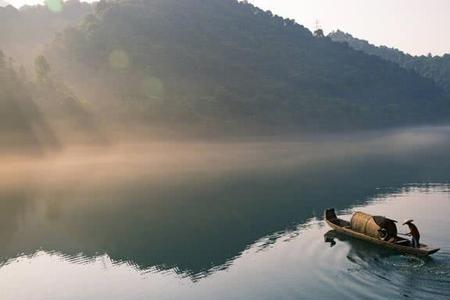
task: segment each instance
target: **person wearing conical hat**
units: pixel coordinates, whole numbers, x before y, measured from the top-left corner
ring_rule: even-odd
[[[420,234],[417,227],[413,224],[413,220],[412,219],[408,219],[402,224],[404,225],[408,225],[410,231],[407,235],[412,237],[412,240],[411,240],[413,248],[419,248],[420,246],[419,239],[420,241]]]

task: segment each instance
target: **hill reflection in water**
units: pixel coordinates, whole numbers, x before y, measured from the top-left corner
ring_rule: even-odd
[[[269,246],[280,233],[295,232],[300,225],[315,217],[321,218],[322,211],[329,207],[344,209],[365,203],[370,199],[401,190],[407,183],[424,182],[448,182],[450,177],[450,163],[447,159],[449,147],[446,128],[397,133],[386,136],[376,135],[369,138],[341,137],[332,141],[238,143],[224,144],[158,144],[118,148],[87,155],[85,150],[77,150],[60,158],[28,163],[8,162],[10,168],[3,169],[2,176],[10,181],[0,187],[0,256],[4,263],[24,254],[33,255],[42,251],[61,255],[70,261],[93,261],[106,256],[116,264],[124,263],[134,266],[139,270],[171,270],[195,280],[230,266],[236,258],[263,238]]]

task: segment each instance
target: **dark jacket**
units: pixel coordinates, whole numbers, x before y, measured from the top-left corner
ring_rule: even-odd
[[[407,225],[408,225],[410,230],[410,234],[417,239],[420,239],[420,234],[417,227],[412,223],[408,223]]]

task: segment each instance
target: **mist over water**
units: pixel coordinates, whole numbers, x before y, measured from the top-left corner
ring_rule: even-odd
[[[450,129],[441,127],[341,135],[222,141],[155,141],[72,147],[38,157],[6,156],[2,158],[0,194],[0,280],[2,299],[27,299],[32,293],[43,299],[89,299],[108,298],[135,299],[154,297],[161,299],[226,299],[230,297],[252,299],[294,298],[303,297],[319,299],[330,296],[377,298],[402,298],[402,294],[421,299],[448,297],[449,268],[448,261],[450,242],[446,236],[449,226],[446,216],[450,209],[448,200]],[[423,241],[441,247],[441,251],[430,259],[415,259],[373,248],[369,245],[336,237],[334,247],[325,242],[324,234],[328,231],[322,220],[322,211],[332,206],[346,214],[358,209],[399,219],[413,217],[421,229]],[[410,284],[411,279],[421,284]]]
[[[449,183],[450,179],[450,127],[445,125],[450,115],[448,57],[410,57],[393,49],[365,47],[360,51],[326,37],[320,27],[313,33],[302,25],[259,8],[243,0],[131,0],[88,2],[56,0],[16,9],[12,6],[0,7],[0,209],[0,300],[196,299],[450,299]],[[442,248],[429,259],[405,256],[343,237],[328,229],[322,218],[323,210],[332,207],[347,219],[356,209],[397,219],[413,218],[421,231],[422,241]]]
[[[111,180],[127,178],[151,177],[156,180],[189,173],[223,174],[223,172],[238,173],[259,170],[290,171],[314,164],[334,163],[345,160],[368,159],[375,157],[408,158],[415,155],[419,155],[430,149],[436,152],[447,146],[450,127],[425,127],[400,130],[364,132],[354,134],[272,137],[225,139],[218,138],[208,141],[204,139],[164,139],[152,137],[148,138],[144,135],[123,141],[119,139],[103,145],[69,144],[57,151],[52,151],[36,156],[23,155],[22,151],[4,153],[1,159],[2,168],[0,174],[4,182],[22,178],[25,173],[28,179],[40,183],[47,181],[56,182],[57,185],[64,185],[64,181],[76,178],[81,181],[85,180],[83,174],[89,173],[89,181],[94,184],[109,184]]]

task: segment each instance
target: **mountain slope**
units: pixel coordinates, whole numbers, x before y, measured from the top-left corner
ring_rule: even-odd
[[[199,129],[216,127],[239,130],[245,129],[297,130],[370,128],[433,122],[447,118],[449,110],[448,100],[443,97],[444,93],[435,83],[385,60],[356,51],[343,44],[335,43],[327,38],[316,38],[303,26],[263,11],[247,3],[230,0],[147,0],[103,1],[97,5],[95,14],[87,17],[81,25],[67,30],[59,36],[46,53],[59,72],[88,95],[104,111],[113,111],[121,117],[163,126],[184,127],[195,124]]]
[[[56,33],[68,26],[77,24],[85,15],[91,12],[91,5],[77,0],[69,0],[64,3],[63,10],[58,13],[51,12],[45,5],[27,6],[17,9],[12,6],[0,7],[0,44],[0,48],[8,53],[16,60],[27,67],[30,71],[32,69],[34,57],[37,56],[42,49],[43,45],[51,41]]]
[[[446,54],[442,56],[412,56],[394,48],[390,48],[383,46],[377,47],[362,39],[358,39],[347,33],[338,30],[329,34],[329,37],[334,41],[347,43],[351,47],[371,55],[375,55],[389,61],[396,63],[405,68],[414,70],[424,77],[432,79],[440,86],[446,90],[450,95],[450,54]]]
[[[7,151],[17,151],[38,152],[49,146],[57,146],[58,143],[52,131],[28,92],[26,84],[9,64],[4,54],[0,50],[0,152]]]

